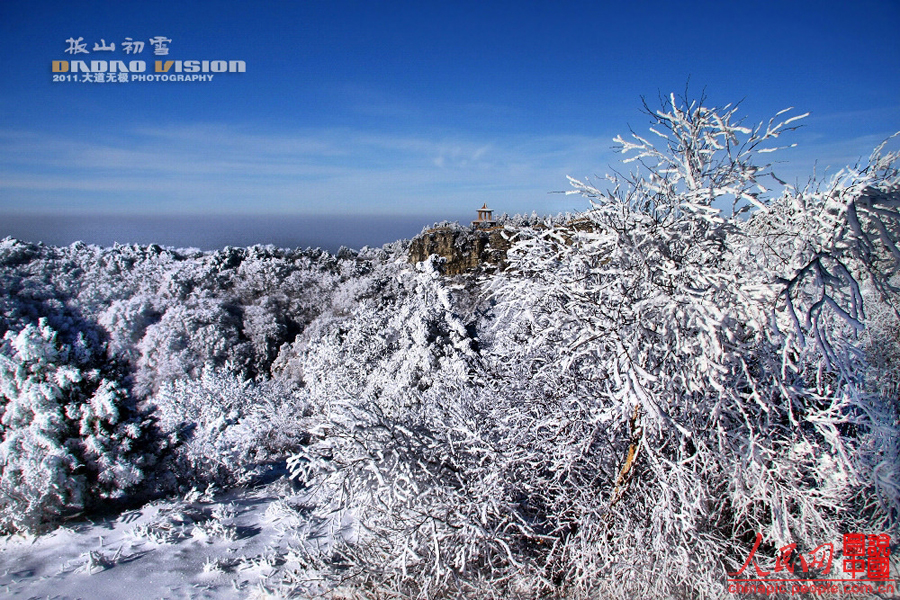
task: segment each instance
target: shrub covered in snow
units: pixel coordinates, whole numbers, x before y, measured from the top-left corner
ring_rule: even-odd
[[[19,332],[7,331],[0,343],[0,465],[0,529],[37,531],[59,518],[96,506],[105,499],[120,497],[143,480],[141,456],[133,448],[142,433],[132,400],[118,382],[92,365],[92,352],[81,337],[71,346],[58,341],[56,332],[42,319],[36,324],[26,326]]]
[[[160,433],[167,438],[168,455],[163,465],[166,473],[175,478],[174,484],[184,489],[213,483],[225,486],[246,483],[259,474],[256,469],[266,462],[280,460],[299,447],[304,435],[303,420],[306,407],[287,390],[275,383],[258,384],[241,378],[228,369],[220,370],[206,367],[198,379],[181,379],[164,385],[150,400]]]
[[[873,377],[896,370],[898,340],[860,338],[866,295],[886,313],[896,297],[889,283],[898,231],[896,155],[874,155],[871,165],[820,189],[769,197],[765,183],[770,168],[760,162],[796,118],[749,128],[735,121],[735,108],[715,109],[673,98],[651,114],[663,149],[640,137],[618,140],[624,152],[636,152],[641,165],[631,176],[615,176],[607,190],[573,180],[574,187],[592,201],[592,208],[572,221],[522,229],[510,253],[510,269],[483,281],[494,309],[481,321],[481,355],[459,352],[451,363],[435,362],[438,336],[407,337],[387,320],[418,306],[403,322],[406,329],[441,305],[452,324],[454,308],[448,281],[435,280],[403,295],[400,305],[366,306],[305,347],[302,374],[314,395],[329,398],[312,443],[290,461],[297,479],[321,493],[328,514],[347,514],[357,525],[349,555],[365,588],[415,597],[458,595],[599,597],[722,597],[727,572],[738,570],[759,533],[777,547],[793,543],[806,551],[849,530],[898,531],[898,405],[890,391],[870,385]],[[399,395],[392,385],[415,373]]]

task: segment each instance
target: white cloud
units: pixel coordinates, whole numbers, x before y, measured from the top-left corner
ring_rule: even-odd
[[[0,131],[0,208],[7,210],[30,208],[56,210],[68,205],[82,210],[138,212],[156,209],[237,212],[323,212],[353,210],[362,212],[467,213],[472,206],[486,201],[506,212],[555,211],[561,197],[547,197],[547,192],[565,187],[565,175],[588,164],[602,167],[612,159],[608,141],[576,136],[542,137],[509,136],[484,139],[465,135],[434,137],[336,129],[330,130],[265,133],[236,125],[196,124],[185,127],[144,127],[100,139],[16,131]]]
[[[186,126],[146,127],[104,135],[55,135],[30,131],[0,130],[0,211],[189,212],[399,213],[429,215],[466,215],[486,201],[498,211],[551,213],[586,208],[586,201],[576,196],[551,195],[547,192],[567,189],[566,176],[597,179],[621,164],[610,148],[613,134],[601,137],[573,135],[551,136],[393,133],[348,129],[263,131],[236,124],[197,123]],[[825,140],[807,128],[795,134],[799,147],[770,155],[772,161],[790,161],[776,166],[776,172],[787,180],[804,182],[812,173],[813,161],[836,167],[866,156],[883,137]]]

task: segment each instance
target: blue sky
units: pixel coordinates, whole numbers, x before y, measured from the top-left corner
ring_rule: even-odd
[[[791,138],[799,147],[780,154],[782,175],[805,179],[815,165],[837,167],[857,160],[900,126],[900,1],[845,2],[496,2],[63,2],[4,0],[0,10],[0,213],[409,214],[429,219],[468,218],[484,202],[500,212],[545,214],[585,208],[583,199],[548,192],[567,189],[566,177],[601,176],[620,163],[610,148],[615,134],[646,130],[647,118],[640,113],[641,95],[653,100],[660,93],[706,90],[711,105],[743,100],[742,112],[755,123],[790,105],[811,115]],[[117,52],[76,56],[82,59],[130,59],[120,51],[123,39],[145,40],[160,35],[171,39],[169,56],[155,57],[149,44],[139,58],[182,60],[245,60],[246,73],[219,74],[210,82],[53,83],[50,61],[72,59],[65,51],[69,37],[117,43]]]

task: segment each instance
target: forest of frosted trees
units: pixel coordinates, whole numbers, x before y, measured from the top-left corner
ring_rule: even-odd
[[[723,597],[728,573],[739,569],[761,533],[769,551],[794,543],[802,553],[853,530],[897,535],[900,516],[900,326],[896,275],[900,260],[900,172],[889,141],[863,163],[797,189],[777,180],[768,159],[803,117],[786,113],[753,127],[741,122],[737,107],[714,108],[672,95],[647,112],[652,129],[615,139],[626,163],[605,182],[571,180],[573,192],[585,196],[585,211],[566,218],[510,218],[500,223],[511,244],[504,266],[447,277],[438,256],[410,265],[406,242],[337,253],[256,246],[207,252],[151,246],[43,246],[7,238],[0,243],[0,531],[41,534],[80,516],[112,512],[198,489],[251,487],[280,473],[305,495],[305,513],[354,532],[335,539],[334,552],[308,558],[305,567],[372,597],[572,598]],[[283,591],[301,593],[298,576],[284,577]]]

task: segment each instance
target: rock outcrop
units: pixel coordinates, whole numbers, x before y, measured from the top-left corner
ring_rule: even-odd
[[[502,227],[496,227],[491,229],[469,228],[458,226],[439,227],[425,231],[413,239],[410,244],[408,258],[411,264],[426,260],[432,254],[444,257],[443,272],[446,276],[487,269],[503,269],[505,265],[506,253],[510,246],[508,238],[510,234]]]

